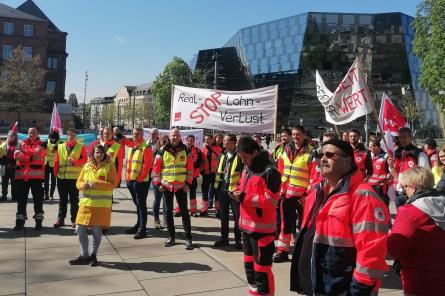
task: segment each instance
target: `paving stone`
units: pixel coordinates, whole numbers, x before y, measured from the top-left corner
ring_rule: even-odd
[[[20,273],[25,272],[25,257],[18,259],[9,259],[1,260],[0,263],[0,274],[15,273]]]
[[[146,258],[162,256],[178,254],[190,254],[190,251],[184,249],[184,245],[179,244],[172,247],[167,248],[162,245],[155,247],[154,245],[129,247],[119,248],[117,250],[119,254],[123,259],[127,260],[137,258]]]
[[[80,246],[78,245],[76,246],[53,247],[51,248],[42,248],[30,249],[26,250],[26,256],[28,262],[32,261],[36,261],[56,259],[63,259],[61,258],[70,259],[80,254]],[[107,243],[101,243],[99,250],[99,257],[106,255],[117,255],[116,251],[111,244]]]
[[[0,295],[10,295],[24,293],[26,292],[25,281],[25,274],[23,271],[22,273],[2,274],[0,274]]]
[[[27,278],[27,283],[57,281],[80,278],[106,276],[118,274],[130,274],[118,255],[108,255],[100,256],[99,254],[98,259],[101,263],[96,267],[92,267],[88,265],[74,266],[70,266],[67,259],[58,259],[48,260],[43,263],[40,261],[28,261],[26,266]],[[71,257],[74,258],[78,257],[78,252]],[[114,263],[111,268],[109,262]]]
[[[141,288],[141,286],[137,280],[129,273],[109,276],[96,276],[92,275],[88,272],[84,272],[86,277],[79,279],[64,280],[39,283],[27,284],[27,296],[45,296],[52,295],[75,296],[81,296],[125,292],[134,291]]]
[[[141,289],[141,290],[125,292],[121,292],[108,294],[98,294],[96,295],[105,296],[109,295],[112,296],[148,296],[148,295],[145,290]]]
[[[147,291],[149,295],[166,296],[175,295],[179,295],[202,292],[205,291],[212,291],[226,288],[245,287],[246,283],[228,271],[223,270],[221,271],[209,272],[198,274],[187,275],[140,281],[141,283]]]
[[[9,244],[5,244],[0,246],[0,261],[10,259],[24,259],[25,253],[25,244],[23,243],[11,243]]]
[[[202,292],[198,293],[188,294],[188,296],[228,296],[226,295],[235,296],[245,296],[247,292],[247,287],[243,286],[244,287],[233,288],[229,288],[225,289]],[[275,294],[278,295],[282,295],[280,294]]]

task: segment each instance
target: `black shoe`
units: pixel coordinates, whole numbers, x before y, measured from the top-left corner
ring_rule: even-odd
[[[216,247],[224,247],[229,245],[229,244],[228,240],[220,239],[216,241],[215,242],[213,246]]]
[[[241,250],[243,249],[243,245],[241,241],[237,241],[236,243],[235,241],[235,247],[236,249]]]
[[[220,218],[221,216],[220,210],[217,210],[215,214],[216,218]]]
[[[201,217],[205,217],[208,216],[208,212],[206,211],[202,212],[198,215]]]
[[[135,225],[131,228],[126,230],[126,232],[125,230],[126,234],[136,234],[139,228],[137,224]]]
[[[191,240],[186,239],[185,245],[185,249],[188,250],[193,250],[194,248],[194,246]]]
[[[171,247],[175,245],[175,238],[173,238],[169,237],[167,241],[165,241],[164,246],[167,247]]]
[[[92,253],[89,257],[88,259],[90,267],[91,266],[97,266],[98,264],[98,263],[97,259],[96,254]]]
[[[139,229],[137,233],[135,234],[134,239],[141,239],[146,237],[147,235],[147,233],[145,229]]]
[[[179,212],[175,212],[173,216],[176,217],[180,217],[181,215],[181,213]]]
[[[211,209],[213,208],[213,202],[209,202],[208,208]]]
[[[69,259],[69,264],[72,265],[87,265],[91,262],[90,261],[89,257],[88,257],[78,256],[80,257],[70,260]]]
[[[15,227],[12,229],[15,231],[20,231],[24,229],[24,226],[25,222],[21,220],[17,220],[16,223]]]
[[[102,235],[107,235],[109,232],[109,228],[105,228],[107,229],[102,229]]]
[[[42,222],[44,221],[40,220],[36,220],[35,228],[33,229],[37,230],[41,230],[43,229]]]
[[[274,263],[278,263],[287,262],[289,260],[288,256],[288,252],[276,252],[273,256],[273,261]]]
[[[53,225],[54,228],[59,228],[65,226],[64,220],[62,220],[58,219]]]
[[[6,201],[7,199],[7,197],[6,196],[2,196],[0,199],[0,201]]]
[[[190,214],[192,217],[197,217],[200,215],[196,212],[194,212]]]
[[[49,196],[48,193],[45,193],[44,201],[45,200],[49,200]]]

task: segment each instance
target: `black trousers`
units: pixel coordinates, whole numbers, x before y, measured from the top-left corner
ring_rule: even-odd
[[[171,238],[175,238],[175,230],[173,214],[174,206],[173,199],[176,195],[176,200],[179,206],[180,211],[182,219],[182,222],[185,233],[185,238],[189,240],[193,239],[192,238],[191,231],[191,226],[190,217],[187,206],[187,193],[181,189],[176,192],[167,191],[169,190],[164,191],[164,194],[166,206],[166,219],[168,231]]]
[[[232,212],[233,218],[235,222],[234,229],[235,242],[241,242],[241,232],[238,224],[240,212],[240,203],[231,198],[230,197],[227,190],[223,189],[216,191],[220,202],[221,212],[221,239],[227,241],[229,236],[229,226],[230,214],[229,210],[233,211]],[[222,188],[226,188],[224,181],[221,185]]]
[[[289,198],[283,198],[281,201],[281,224],[282,222],[281,228],[283,229],[283,233],[289,234],[296,230],[296,227],[300,228],[303,212],[303,206],[299,202],[300,198],[293,197]],[[296,222],[298,217],[298,225]]]
[[[146,230],[147,220],[147,200],[150,183],[149,181],[143,182],[139,182],[135,181],[127,181],[127,187],[129,190],[132,197],[133,203],[135,204],[137,211],[137,225],[140,230]]]
[[[202,191],[202,198],[204,201],[208,201],[211,203],[213,203],[214,195],[215,195],[213,186],[215,179],[215,174],[213,173],[211,174],[207,174],[203,175],[202,183],[201,187]]]
[[[56,178],[54,174],[54,169],[47,164],[45,166],[45,173],[44,186],[44,190],[45,194],[48,194],[49,192],[50,197],[53,197],[55,191],[56,185]],[[51,187],[49,189],[49,183],[51,183]]]
[[[60,200],[59,203],[59,208],[58,219],[62,222],[66,217],[68,200],[70,203],[71,223],[75,222],[78,210],[79,196],[79,192],[76,186],[77,180],[63,179],[57,178],[57,182],[58,186],[57,185]]]
[[[15,168],[11,169],[6,168],[5,170],[5,174],[6,175],[2,176],[2,197],[7,197],[8,189],[8,184],[10,180],[11,186],[11,195],[12,199],[16,199],[16,194],[15,175]]]
[[[17,192],[17,208],[16,219],[22,223],[24,223],[27,218],[27,208],[28,196],[30,189],[32,194],[34,206],[34,220],[44,220],[43,202],[43,198],[44,194],[43,189],[43,180],[30,180],[25,182],[24,180],[16,180]]]
[[[257,287],[257,293],[253,295],[274,295],[274,276],[272,272],[272,259],[275,248],[274,242],[275,234],[269,234],[249,233],[243,232],[243,240],[244,264],[247,281],[250,287]]]

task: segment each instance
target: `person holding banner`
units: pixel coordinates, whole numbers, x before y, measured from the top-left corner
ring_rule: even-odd
[[[134,239],[141,239],[147,237],[147,200],[149,188],[149,175],[153,162],[153,153],[151,147],[146,144],[143,137],[144,132],[142,128],[135,128],[133,131],[133,140],[127,142],[131,148],[128,152],[126,174],[125,178],[127,183],[127,187],[129,190],[137,210],[137,223],[131,228],[126,231],[127,234],[134,234]]]
[[[164,193],[166,205],[166,214],[169,237],[165,243],[165,247],[171,247],[175,245],[175,230],[173,214],[173,200],[175,195],[179,206],[182,218],[183,227],[185,232],[185,246],[186,250],[193,250],[190,216],[187,207],[187,193],[193,181],[193,159],[191,154],[187,152],[187,147],[182,143],[180,131],[177,127],[170,130],[170,139],[171,143],[164,146],[156,156],[152,172],[153,184],[158,187],[159,191]]]
[[[190,187],[190,215],[194,217],[198,217],[197,209],[197,205],[196,192],[198,184],[197,180],[199,176],[202,165],[202,154],[199,149],[195,147],[195,135],[187,135],[187,144],[188,153],[192,155],[194,171],[193,175],[193,179],[192,183]],[[181,215],[178,203],[176,203],[175,214],[173,216],[178,217]]]
[[[238,223],[240,206],[238,202],[230,198],[230,193],[234,191],[238,185],[244,165],[241,159],[235,150],[236,146],[236,136],[233,134],[226,134],[223,140],[224,150],[220,155],[217,173],[216,175],[214,187],[221,207],[221,238],[214,243],[215,247],[229,246],[229,226],[230,214],[229,209],[231,208],[232,213],[235,223],[234,227],[235,243],[235,247],[238,249],[242,249],[241,234]]]
[[[86,150],[83,144],[79,143],[76,138],[77,134],[76,130],[70,128],[67,132],[67,142],[58,145],[54,162],[54,173],[57,178],[57,186],[60,200],[59,203],[59,211],[57,220],[52,227],[57,228],[65,225],[64,221],[66,216],[68,199],[70,203],[71,223],[71,227],[75,229],[75,222],[78,209],[79,198],[79,191],[76,186],[76,183],[83,166],[87,161],[87,157]]]
[[[278,164],[279,170],[282,174],[281,181],[281,229],[278,240],[277,251],[273,257],[274,262],[278,263],[287,261],[290,247],[292,232],[296,227],[297,213],[298,215],[298,228],[300,228],[303,215],[303,201],[309,185],[311,167],[316,165],[311,146],[308,145],[305,127],[298,125],[292,128],[292,140],[285,148]]]
[[[53,129],[48,136],[48,142],[47,146],[48,148],[48,152],[45,158],[45,175],[44,184],[45,200],[52,199],[55,191],[56,185],[56,177],[54,173],[54,163],[55,157],[57,150],[58,145],[61,143],[59,133]],[[51,180],[51,188],[49,184]]]
[[[17,190],[15,182],[15,178],[17,163],[14,157],[15,151],[19,149],[19,143],[17,133],[18,132],[13,129],[9,131],[6,141],[0,144],[0,163],[4,168],[4,172],[2,176],[2,192],[1,201],[6,201],[7,199],[8,188],[9,180],[11,185],[11,200],[13,201],[17,200]]]
[[[280,185],[280,174],[274,165],[267,151],[262,151],[256,142],[250,137],[243,137],[237,142],[236,151],[245,165],[239,184],[235,191],[229,193],[230,197],[240,204],[240,213],[239,226],[243,235],[244,266],[249,290],[248,295],[274,295],[275,290],[274,275],[272,271],[272,258],[275,247],[274,243],[276,228],[276,205],[279,199]]]
[[[365,179],[372,175],[373,164],[370,156],[368,152],[363,143],[360,143],[360,132],[354,128],[349,131],[349,142],[354,150],[354,160],[358,168],[362,173]]]
[[[215,145],[212,135],[207,134],[204,138],[204,146],[201,150],[203,157],[203,164],[202,177],[203,177],[201,189],[202,191],[202,203],[200,216],[208,216],[208,209],[213,207],[214,190],[212,184],[214,184],[215,179],[215,175],[217,168],[219,155],[223,149],[219,146]]]
[[[412,144],[412,133],[410,129],[406,127],[399,128],[399,136],[400,146],[395,152],[393,157],[388,157],[388,163],[390,172],[394,179],[396,190],[395,204],[397,208],[405,204],[408,198],[404,192],[398,181],[399,175],[408,169],[419,166],[426,168],[430,168],[429,160],[425,153],[419,148]]]
[[[29,190],[31,189],[34,205],[35,230],[41,230],[44,217],[43,204],[44,193],[43,188],[45,163],[45,158],[47,151],[47,147],[46,143],[41,141],[39,135],[39,129],[36,127],[31,127],[28,131],[28,137],[21,144],[19,149],[14,151],[14,158],[17,162],[15,178],[17,191],[17,204],[16,223],[14,230],[18,231],[23,229],[27,218],[27,212],[26,210],[28,199]]]

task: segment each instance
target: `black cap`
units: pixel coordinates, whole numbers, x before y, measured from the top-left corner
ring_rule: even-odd
[[[352,158],[354,157],[354,152],[352,147],[350,143],[342,140],[336,139],[332,139],[325,142],[324,142],[322,146],[329,145],[333,145],[342,150],[344,153]]]

